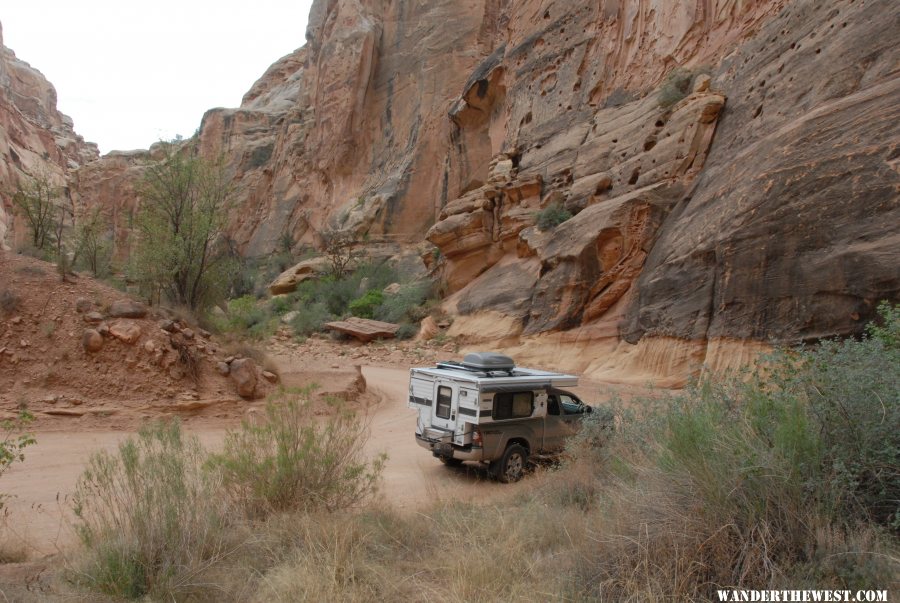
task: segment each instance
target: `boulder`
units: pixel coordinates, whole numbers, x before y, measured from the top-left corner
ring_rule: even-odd
[[[216,365],[217,370],[220,374],[224,376],[228,376],[230,372],[230,365],[225,362],[217,362]]]
[[[365,343],[375,339],[386,338],[394,338],[399,327],[397,324],[355,317],[351,317],[344,321],[338,321],[326,323],[325,327],[331,330],[349,335]]]
[[[148,313],[148,308],[143,304],[133,300],[124,299],[112,303],[108,312],[109,316],[115,318],[144,318]]]
[[[85,352],[92,353],[100,351],[103,346],[103,338],[97,330],[91,329],[86,329],[83,334],[82,339],[82,346]]]
[[[91,311],[84,314],[83,318],[85,322],[93,324],[98,324],[104,320],[104,316],[100,313],[95,311]]]
[[[85,313],[90,311],[94,308],[94,304],[91,300],[84,298],[78,298],[75,303],[76,312],[81,313]]]
[[[299,263],[279,275],[269,286],[270,294],[275,295],[290,293],[296,290],[297,285],[307,279],[316,277],[320,273],[327,270],[327,258],[314,258]]]
[[[109,327],[109,331],[112,336],[127,344],[131,345],[138,341],[142,333],[140,325],[133,321],[127,320],[118,320],[112,323]]]
[[[259,378],[258,374],[258,370],[253,360],[248,358],[235,360],[230,364],[229,371],[230,376],[234,383],[238,394],[244,398],[253,398]]]
[[[278,377],[276,374],[269,371],[263,371],[262,374],[263,378],[265,378],[268,382],[272,383],[276,383],[278,381]]]

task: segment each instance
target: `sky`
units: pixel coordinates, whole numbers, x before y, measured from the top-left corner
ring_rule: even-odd
[[[74,119],[75,131],[87,140],[98,143],[102,152],[147,148],[156,141],[191,136],[199,126],[203,113],[213,107],[238,107],[243,95],[273,62],[303,45],[311,0],[256,0],[249,2],[194,0],[157,0],[142,2],[123,0],[0,0],[0,17],[5,45],[40,72],[56,87],[59,109]]]

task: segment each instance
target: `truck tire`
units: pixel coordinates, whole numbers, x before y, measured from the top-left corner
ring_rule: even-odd
[[[518,481],[523,477],[528,459],[528,451],[522,446],[518,444],[511,444],[506,449],[502,457],[491,464],[490,469],[494,476],[500,481],[504,483],[509,483]]]

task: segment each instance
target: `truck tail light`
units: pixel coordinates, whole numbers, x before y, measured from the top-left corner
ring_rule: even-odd
[[[472,444],[478,446],[482,446],[482,435],[479,428],[476,425],[474,428],[473,426]]]

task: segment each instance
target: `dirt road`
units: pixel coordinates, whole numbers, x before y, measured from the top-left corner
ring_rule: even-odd
[[[92,453],[101,450],[113,450],[131,432],[119,431],[59,431],[36,433],[37,444],[27,449],[25,462],[13,466],[0,480],[0,491],[14,495],[6,504],[10,513],[5,532],[14,540],[22,539],[32,547],[32,557],[53,553],[75,541],[72,527],[71,496],[78,478]],[[388,455],[383,477],[382,498],[400,508],[409,508],[437,500],[482,499],[500,492],[510,492],[516,485],[504,486],[487,480],[486,474],[477,467],[447,468],[416,445],[414,440],[415,412],[407,408],[408,370],[396,368],[365,367],[363,371],[369,390],[377,393],[382,400],[370,410],[371,434],[366,449],[373,455],[383,452]],[[197,435],[206,447],[215,448],[221,444],[226,430],[226,425],[191,421],[186,424],[187,431]]]
[[[35,434],[38,443],[26,449],[26,459],[24,463],[13,465],[0,480],[0,492],[14,496],[5,502],[9,513],[2,534],[13,547],[20,542],[26,543],[32,557],[54,553],[75,541],[71,497],[78,479],[92,454],[101,450],[112,451],[132,433],[120,431],[92,432],[75,431],[71,432],[47,432]],[[190,433],[196,433],[205,446],[213,447],[223,440],[225,429],[221,427],[202,428],[198,429],[189,428]]]
[[[477,467],[469,465],[458,468],[448,468],[416,444],[414,437],[416,417],[415,410],[407,409],[409,370],[375,367],[364,367],[363,372],[369,388],[377,392],[382,400],[373,413],[371,423],[371,434],[366,448],[373,454],[386,451],[388,458],[385,468],[382,492],[386,500],[401,508],[438,500],[470,500],[487,498],[501,491],[508,492],[517,487],[517,484],[505,485],[489,480],[485,472]]]

